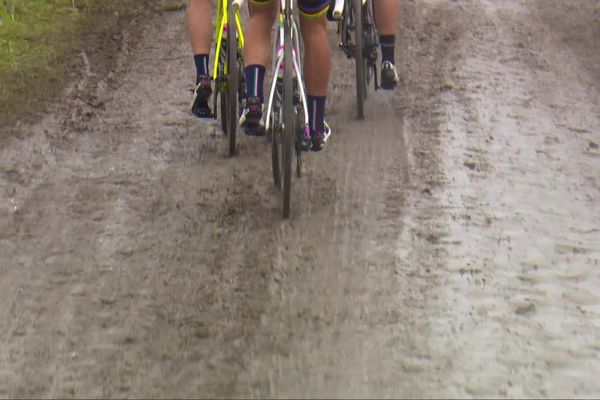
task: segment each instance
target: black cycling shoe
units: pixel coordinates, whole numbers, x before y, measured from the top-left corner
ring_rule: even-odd
[[[212,93],[211,82],[211,78],[206,75],[198,76],[198,82],[195,88],[192,103],[192,113],[200,118],[213,118],[214,116],[208,104],[209,99]]]
[[[385,90],[391,90],[395,88],[398,84],[399,78],[395,65],[388,61],[384,61],[382,65],[381,72],[381,88]]]
[[[325,144],[332,133],[330,127],[325,123],[325,132],[321,132],[313,131],[311,134],[311,143],[312,145],[311,150],[315,152],[321,151],[325,146]]]
[[[246,100],[246,104],[239,121],[241,127],[244,128],[246,134],[253,136],[264,136],[266,132],[263,120],[263,105],[258,97],[251,97]]]

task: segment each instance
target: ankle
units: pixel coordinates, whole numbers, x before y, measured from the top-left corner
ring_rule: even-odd
[[[196,54],[198,55],[194,55],[194,60],[196,67],[197,75],[198,77],[203,76],[208,76],[209,74],[209,55],[207,54]]]
[[[380,43],[382,54],[382,63],[386,62],[390,62],[391,64],[395,64],[395,35],[380,35]]]
[[[246,81],[246,98],[248,99],[254,97],[258,98],[260,100],[260,104],[264,102],[263,90],[263,86],[265,73],[265,66],[257,64],[252,64],[254,65],[249,65],[244,68],[244,73]]]
[[[309,118],[309,123],[311,132],[319,132],[323,133],[325,130],[325,123],[324,119],[325,111],[326,96],[317,96],[307,95],[307,102]]]

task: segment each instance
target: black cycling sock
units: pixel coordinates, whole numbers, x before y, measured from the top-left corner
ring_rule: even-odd
[[[209,59],[209,55],[207,54],[196,54],[198,55],[194,55],[194,60],[196,67],[197,72],[197,76],[204,76],[209,75],[209,65],[208,67]]]
[[[244,71],[246,82],[247,98],[254,97],[258,97],[261,103],[265,102],[264,101],[263,90],[263,85],[265,73],[265,67],[261,65],[255,64],[244,67]]]
[[[387,61],[395,65],[395,56],[394,52],[395,44],[395,35],[380,35],[380,43],[382,54],[382,63]]]
[[[325,123],[324,119],[325,111],[326,96],[314,96],[308,95],[307,101],[308,105],[309,123],[311,132],[316,131],[316,132],[325,133]]]

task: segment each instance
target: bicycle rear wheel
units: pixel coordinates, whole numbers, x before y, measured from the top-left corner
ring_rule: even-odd
[[[283,83],[279,81],[280,77],[276,77],[277,80],[276,85],[276,92],[273,106],[271,110],[271,117],[268,135],[269,133],[271,141],[272,168],[274,184],[277,189],[281,189],[282,183],[282,163],[281,154],[282,150],[281,145],[281,136],[282,134],[281,129],[282,125],[281,116],[281,105],[282,100],[281,96]],[[279,43],[279,39],[278,37],[275,43]]]
[[[357,104],[357,115],[359,119],[364,119],[364,104],[366,96],[366,80],[365,61],[363,39],[363,31],[362,0],[352,0],[352,7],[354,14],[354,40],[355,42],[354,55],[356,70],[356,82]]]
[[[283,118],[284,128],[282,138],[283,196],[283,208],[282,212],[283,218],[288,218],[290,213],[291,191],[292,163],[296,136],[295,123],[295,113],[293,101],[294,96],[293,87],[293,79],[294,75],[293,64],[293,60],[292,21],[292,16],[288,14],[285,19],[284,26],[284,62],[283,95]],[[290,7],[286,7],[286,14],[290,12]]]
[[[228,1],[228,16],[227,49],[228,76],[227,105],[227,130],[229,141],[229,155],[234,156],[236,152],[236,133],[238,122],[238,102],[239,80],[238,50],[237,33],[237,26],[235,22],[235,13],[233,10],[232,2]]]
[[[280,147],[280,133],[278,130],[278,126],[273,121],[270,128],[271,141],[272,169],[274,184],[277,189],[281,189],[281,170]]]

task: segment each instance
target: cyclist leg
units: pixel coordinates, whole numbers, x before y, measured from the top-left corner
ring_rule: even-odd
[[[264,135],[263,111],[264,97],[263,89],[265,72],[271,53],[271,31],[278,9],[279,2],[272,0],[250,0],[250,17],[246,26],[245,35],[244,60],[245,65],[244,72],[246,83],[246,104],[240,120],[240,125],[245,128],[245,132],[250,135]]]
[[[328,39],[326,14],[329,6],[329,0],[297,0],[300,13],[300,23],[305,49],[303,71],[306,86],[310,129],[312,146],[312,151],[321,151],[331,131],[325,120],[325,106],[331,69],[331,52]]]
[[[381,85],[383,89],[390,90],[396,86],[399,80],[395,65],[395,57],[394,53],[395,43],[395,36],[397,24],[398,6],[399,0],[373,0],[376,26],[380,36],[380,42],[382,54],[381,81]]]
[[[208,103],[209,98],[212,92],[211,85],[211,80],[209,72],[209,56],[212,43],[212,6],[213,0],[189,0],[187,11],[188,30],[189,36],[192,46],[197,75],[196,84],[193,97],[192,106],[192,113],[197,116],[203,118],[207,118],[212,117],[212,113]]]

